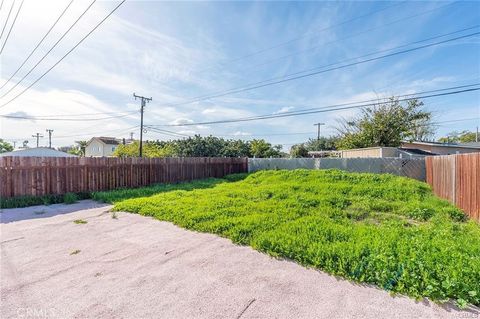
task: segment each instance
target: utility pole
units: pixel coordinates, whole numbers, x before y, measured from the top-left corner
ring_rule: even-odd
[[[318,141],[320,140],[320,136],[321,128],[322,125],[325,125],[325,123],[317,123],[313,125],[318,127],[317,140]]]
[[[139,149],[139,157],[142,157],[143,151],[143,146],[142,148],[143,140],[143,120],[144,108],[146,104],[146,102],[148,102],[152,101],[152,97],[148,98],[141,96],[139,96],[134,93],[133,94],[133,95],[136,101],[137,99],[137,98],[141,100],[141,110],[140,108],[141,116],[140,134]]]
[[[39,134],[41,133],[37,133],[34,135],[31,136],[36,138],[36,146],[38,149],[39,145],[39,138],[43,138],[43,135]]]
[[[48,132],[49,138],[49,148],[51,148],[51,140],[52,132],[55,130],[51,129],[46,129],[46,132]]]
[[[477,126],[476,129],[476,142],[479,142],[479,126]]]
[[[134,132],[130,132],[130,140],[133,141]]]

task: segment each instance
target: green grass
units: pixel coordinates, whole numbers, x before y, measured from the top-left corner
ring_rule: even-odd
[[[89,223],[85,220],[79,219],[77,219],[73,221],[73,223],[78,224],[85,224]]]
[[[273,256],[291,259],[303,265],[312,267],[359,282],[374,284],[393,293],[401,293],[417,298],[425,297],[441,302],[452,299],[462,306],[469,304],[480,305],[480,226],[472,221],[466,221],[464,213],[447,202],[434,196],[427,184],[410,179],[389,175],[350,173],[334,170],[296,170],[292,171],[263,171],[228,182],[213,180],[183,184],[161,186],[117,192],[96,193],[93,197],[116,203],[114,209],[118,211],[127,211],[155,217],[192,230],[217,234],[229,238],[236,243],[249,246]],[[144,195],[149,197],[132,198]]]
[[[84,192],[82,193],[76,193],[78,194],[68,193],[71,195],[55,195],[33,196],[21,196],[10,198],[0,198],[0,208],[4,209],[9,208],[18,208],[31,206],[42,205],[49,205],[53,204],[64,203],[66,199],[68,201],[75,198],[72,195],[76,196],[76,200],[87,199],[91,198],[91,194]]]

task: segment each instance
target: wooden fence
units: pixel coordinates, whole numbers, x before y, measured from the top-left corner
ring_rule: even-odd
[[[74,157],[70,158],[40,157],[0,157],[0,198],[30,195],[36,196],[50,194],[64,194],[70,192],[76,193],[114,189],[128,187],[138,187],[158,183],[172,183],[212,177],[222,177],[228,174],[246,172],[248,171],[248,158],[80,158]]]
[[[480,153],[470,153],[468,154],[463,154],[443,156],[432,156],[426,157],[426,180],[432,187],[435,194],[450,201],[463,210],[473,219],[480,221]]]

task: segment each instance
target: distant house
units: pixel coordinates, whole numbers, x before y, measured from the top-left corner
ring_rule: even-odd
[[[345,158],[385,158],[389,157],[400,158],[415,158],[427,156],[432,154],[421,150],[399,147],[400,148],[392,147],[370,147],[368,148],[364,148],[344,150],[339,151],[340,156],[338,157]]]
[[[85,157],[105,157],[112,156],[118,145],[122,143],[122,141],[113,137],[92,137],[87,143],[85,150]]]
[[[29,148],[25,149],[17,150],[10,152],[0,153],[0,157],[12,156],[17,157],[78,157],[75,155],[63,152],[53,149],[45,147],[39,147],[37,148]]]
[[[383,158],[389,157],[406,158],[419,158],[427,156],[441,155],[458,154],[465,153],[480,152],[480,143],[453,144],[449,144],[433,142],[421,142],[413,141],[411,142],[402,142],[400,147],[374,147],[354,149],[344,150],[338,151],[340,158]],[[312,154],[308,153],[313,157],[317,157]]]
[[[449,143],[429,142],[425,142],[414,141],[410,142],[401,142],[401,148],[421,150],[432,155],[441,155],[458,154],[467,153],[480,152],[480,143],[471,143],[459,144]]]

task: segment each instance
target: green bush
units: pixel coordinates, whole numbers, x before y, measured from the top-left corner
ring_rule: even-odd
[[[200,189],[184,185],[180,188],[159,188],[144,192],[148,197],[122,200],[117,195],[114,210],[127,211],[155,217],[197,231],[213,233],[229,238],[236,243],[247,245],[274,256],[292,259],[301,264],[314,267],[356,281],[374,284],[394,293],[402,293],[416,298],[427,297],[436,301],[456,300],[459,306],[470,304],[480,305],[480,226],[474,221],[465,222],[465,214],[447,202],[434,196],[427,184],[411,179],[389,175],[350,173],[334,170],[305,170],[283,171],[260,171],[236,182],[224,183],[214,183]]]
[[[74,193],[66,193],[63,197],[63,202],[66,204],[71,204],[76,203],[79,199],[79,197]]]

